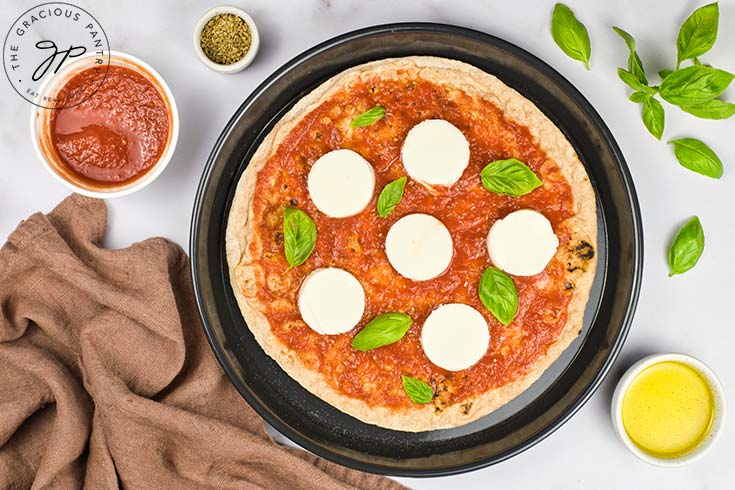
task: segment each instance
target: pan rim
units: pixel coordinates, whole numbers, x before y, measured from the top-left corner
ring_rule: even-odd
[[[192,216],[190,238],[191,272],[197,306],[207,339],[218,361],[242,397],[275,429],[303,448],[333,462],[362,471],[385,475],[409,477],[429,477],[454,475],[489,466],[510,458],[539,443],[564,424],[586,403],[599,387],[618,356],[626,338],[634,315],[640,291],[643,265],[643,237],[641,213],[632,178],[622,153],[606,124],[589,102],[567,79],[546,63],[518,46],[480,31],[453,25],[422,22],[406,22],[379,25],[360,29],[337,36],[308,49],[279,67],[252,92],[230,118],[216,142],[204,168],[197,191]],[[633,268],[629,294],[624,309],[625,313],[618,333],[605,360],[591,382],[562,414],[551,420],[545,428],[522,443],[493,457],[452,466],[413,469],[376,463],[366,463],[346,456],[305,436],[283,421],[265,405],[249,387],[241,383],[221,348],[217,344],[215,334],[205,315],[205,301],[200,290],[199,258],[196,252],[202,229],[200,222],[204,197],[222,146],[231,134],[237,122],[250,105],[258,99],[268,87],[290,70],[323,51],[350,41],[380,34],[397,32],[431,32],[457,35],[487,42],[513,53],[550,78],[564,91],[595,125],[595,129],[604,140],[613,156],[631,211],[633,234]]]

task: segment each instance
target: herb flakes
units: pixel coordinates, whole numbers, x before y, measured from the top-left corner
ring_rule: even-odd
[[[252,46],[252,35],[249,27],[245,20],[235,14],[218,14],[211,18],[205,25],[200,34],[200,44],[203,52],[213,62],[224,65],[232,64],[243,59]]]

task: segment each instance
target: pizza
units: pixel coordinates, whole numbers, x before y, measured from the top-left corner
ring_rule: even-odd
[[[308,391],[342,411],[366,423],[401,431],[423,431],[462,426],[503,406],[531,385],[580,333],[596,265],[597,222],[595,197],[588,175],[568,139],[534,104],[487,72],[455,60],[424,56],[380,60],[353,67],[327,80],[295,104],[262,141],[239,180],[228,217],[226,243],[230,281],[245,322],[264,351]]]

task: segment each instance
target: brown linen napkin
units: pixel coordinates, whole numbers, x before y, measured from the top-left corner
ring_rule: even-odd
[[[0,489],[220,489],[351,489],[398,490],[404,487],[390,480],[350,470],[299,451],[276,446],[265,433],[262,421],[238,394],[216,362],[204,338],[193,297],[187,257],[180,247],[162,238],[153,238],[118,251],[99,248],[107,223],[107,206],[100,200],[71,195],[47,216],[37,212],[17,227],[0,251]]]

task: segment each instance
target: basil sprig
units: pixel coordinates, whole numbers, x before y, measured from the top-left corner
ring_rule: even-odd
[[[378,215],[382,218],[387,217],[395,208],[401,200],[403,196],[407,179],[405,176],[391,182],[384,187],[380,193],[376,205]]]
[[[591,43],[586,27],[576,18],[572,10],[564,4],[558,3],[553,10],[551,26],[551,33],[553,39],[566,55],[573,59],[583,62],[588,71],[590,67]]]
[[[698,173],[718,180],[723,174],[723,165],[721,160],[711,148],[701,141],[693,138],[680,138],[669,142],[674,148],[675,155],[679,163],[684,167]]]
[[[536,174],[524,163],[516,159],[512,158],[510,159],[494,161],[487,165],[480,173],[483,186],[488,190],[495,193],[513,196],[521,196],[529,193],[543,184]]]
[[[703,119],[726,119],[735,116],[735,104],[720,100],[720,96],[735,79],[735,75],[702,62],[699,57],[708,52],[714,45],[718,36],[719,5],[715,2],[696,9],[681,25],[676,41],[677,57],[675,70],[663,69],[658,72],[662,82],[657,86],[649,83],[642,61],[636,50],[636,42],[632,35],[617,27],[612,28],[624,41],[628,49],[627,67],[618,69],[618,77],[634,91],[629,97],[630,101],[642,105],[642,119],[649,132],[658,139],[662,139],[665,123],[665,113],[664,108],[657,96],[669,103],[677,106],[683,111]],[[670,275],[684,273],[696,264],[704,249],[704,236],[699,220],[695,217],[680,230],[670,248],[669,255]],[[692,138],[681,138],[670,142],[674,147],[674,152],[678,161],[684,168],[718,180],[723,175],[723,165],[718,156],[703,142]],[[682,63],[691,60],[691,65],[682,67]]]
[[[662,98],[673,105],[688,106],[703,103],[716,98],[723,93],[735,77],[733,74],[716,68],[700,65],[694,65],[676,70],[662,81],[659,91]]]
[[[700,258],[703,252],[705,244],[704,233],[699,218],[695,216],[688,221],[677,233],[670,247],[668,257],[669,266],[670,270],[669,277],[686,272],[694,267]]]
[[[694,11],[681,26],[677,40],[677,59],[676,70],[659,70],[662,81],[660,86],[652,86],[648,83],[642,61],[636,51],[636,42],[632,35],[617,27],[612,28],[625,42],[629,52],[627,69],[617,69],[620,79],[635,91],[628,98],[633,102],[642,104],[642,119],[649,132],[658,139],[662,138],[665,122],[664,108],[654,96],[658,94],[666,101],[697,117],[708,119],[725,119],[735,115],[735,105],[716,98],[725,91],[735,77],[726,71],[702,64],[698,57],[710,50],[716,41],[718,29],[719,11],[717,3],[712,3]],[[681,63],[686,60],[692,60],[693,65],[681,68]]]
[[[364,112],[351,121],[350,126],[354,128],[359,128],[369,126],[373,124],[379,120],[384,117],[386,112],[384,107],[380,106],[376,106]]]
[[[283,223],[284,245],[285,255],[287,260],[291,267],[295,267],[300,265],[305,262],[312,252],[316,241],[316,229],[315,224],[311,218],[303,211],[291,206],[287,206],[284,211]]]
[[[664,109],[660,102],[653,97],[657,92],[657,87],[649,87],[642,61],[636,51],[636,42],[632,35],[618,27],[613,27],[614,31],[624,40],[629,51],[628,62],[628,69],[618,68],[618,75],[620,79],[635,91],[629,98],[633,102],[642,104],[642,119],[649,132],[658,139],[662,138],[665,122],[665,114]]]
[[[404,390],[413,403],[418,404],[425,404],[432,401],[434,394],[433,389],[425,382],[415,378],[403,374],[401,377]]]
[[[695,59],[710,50],[714,44],[716,40],[718,32],[719,10],[717,2],[704,6],[694,11],[685,21],[680,28],[677,39],[677,70],[684,59]]]
[[[649,86],[642,61],[636,51],[636,42],[632,35],[618,27],[613,27],[614,31],[624,40],[629,51],[627,69],[618,68],[618,76],[627,85],[635,91],[629,98],[633,102],[642,104],[642,119],[649,132],[656,138],[660,140],[663,134],[665,122],[665,112],[661,103],[654,97],[658,91],[657,87]]]
[[[374,349],[397,342],[405,335],[412,323],[411,317],[404,313],[398,312],[387,312],[379,315],[369,322],[353,339],[351,346],[357,350],[365,351]]]
[[[518,293],[512,278],[497,268],[491,266],[486,268],[481,277],[478,289],[478,294],[480,299],[483,304],[502,324],[506,326],[510,324],[517,313],[519,302]]]

